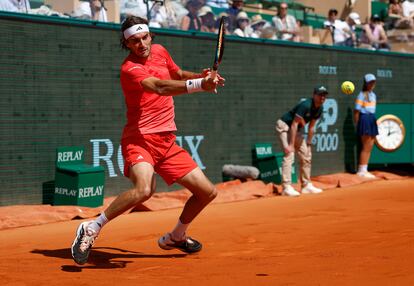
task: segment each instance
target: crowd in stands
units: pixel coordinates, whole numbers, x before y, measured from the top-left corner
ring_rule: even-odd
[[[241,37],[259,38],[299,42],[304,41],[301,34],[302,22],[297,20],[289,11],[289,5],[283,2],[276,6],[270,8],[274,13],[271,19],[265,20],[260,13],[245,12],[244,7],[244,0],[151,0],[147,1],[141,0],[119,0],[120,20],[122,21],[128,14],[150,19],[150,27],[217,33],[220,20],[223,15],[226,19],[226,34]],[[385,18],[374,14],[367,23],[362,23],[359,14],[352,11],[342,19],[338,19],[338,11],[330,8],[323,28],[330,32],[333,44],[337,46],[369,48],[368,49],[390,50],[386,30],[393,29],[414,29],[414,0],[389,0],[388,13]],[[53,7],[42,6],[38,9],[31,9],[29,0],[0,0],[0,10],[75,18],[106,22],[108,18],[104,0],[83,0],[76,9],[69,14],[64,14],[53,10]]]
[[[28,13],[30,10],[30,4],[29,0],[0,0],[0,10],[2,11],[17,12],[24,13]]]
[[[414,15],[414,2],[395,0],[390,0],[388,11],[388,16],[389,20],[390,28],[394,28],[405,29],[414,27],[413,23]]]

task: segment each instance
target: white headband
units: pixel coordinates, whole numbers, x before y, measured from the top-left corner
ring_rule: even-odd
[[[132,36],[139,33],[149,32],[149,30],[148,25],[144,24],[137,24],[133,26],[132,26],[124,31],[123,34],[126,40]]]

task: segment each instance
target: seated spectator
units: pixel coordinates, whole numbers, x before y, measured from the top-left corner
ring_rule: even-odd
[[[229,15],[225,12],[223,12],[219,14],[216,20],[216,22],[215,26],[217,33],[220,25],[220,22],[222,17],[225,17],[224,22],[225,33],[226,35],[230,35],[231,33],[229,29],[230,24],[230,20]]]
[[[201,25],[201,31],[206,32],[216,33],[217,32],[216,25],[216,21],[215,16],[210,6],[203,6],[199,11],[198,15],[201,19],[202,24]]]
[[[371,17],[370,22],[363,26],[363,31],[361,37],[361,43],[360,47],[365,48],[369,48],[375,50],[390,50],[390,47],[388,43],[388,39],[384,29],[383,28],[379,15],[376,14]]]
[[[331,30],[333,34],[333,32],[335,28],[335,24],[340,20],[337,19],[338,11],[335,9],[330,9],[328,12],[328,16],[326,21],[324,21],[324,28]]]
[[[295,17],[291,15],[288,15],[288,7],[287,3],[281,3],[279,10],[279,12],[277,16],[273,17],[273,25],[275,26],[278,33],[278,38],[283,39],[281,40],[286,40],[298,42],[300,41],[299,35],[299,31]]]
[[[163,5],[160,5],[160,3],[150,2],[148,7],[151,11],[150,16],[149,26],[152,27],[175,29],[179,29],[182,17],[186,15],[188,12],[181,3],[181,1],[171,0],[164,0]],[[120,6],[121,22],[129,15],[135,16],[147,19],[147,6],[143,0],[120,0]]]
[[[0,11],[14,12],[21,13],[29,13],[30,9],[31,9],[29,0],[0,0]]]
[[[248,17],[246,12],[242,11],[240,11],[236,18],[237,22],[237,28],[233,31],[233,35],[235,35],[241,37],[251,37],[251,33],[252,33],[251,29],[249,26],[250,21]]]
[[[206,5],[210,6],[211,7],[220,8],[224,8],[228,9],[229,7],[228,1],[226,0],[207,0]]]
[[[163,5],[161,5],[154,3],[155,4],[152,8],[151,13],[151,18],[149,22],[149,26],[152,27],[160,28],[177,29],[179,28],[178,21],[178,16],[176,10],[172,1],[170,0],[164,0]]]
[[[127,16],[132,15],[130,16],[135,16],[147,19],[147,7],[143,0],[121,0],[120,3],[120,7],[121,21],[123,21]]]
[[[189,0],[186,5],[186,9],[188,10],[188,14],[182,18],[181,25],[181,30],[189,30],[200,31],[201,29],[201,20],[199,16],[198,17],[198,13],[203,4],[200,0]]]
[[[237,16],[243,9],[244,4],[244,0],[233,0],[229,3],[231,3],[231,5],[226,11],[229,17],[229,31],[232,32],[237,28]]]
[[[252,32],[251,37],[254,38],[259,38],[261,37],[261,33],[267,22],[268,21],[264,20],[260,14],[255,14],[257,15],[252,16],[252,21],[250,25],[251,29],[252,27]]]
[[[388,9],[388,17],[392,19],[391,26],[393,28],[404,29],[408,29],[413,27],[413,18],[407,17],[405,17],[403,12],[403,8],[400,2],[400,0],[390,0],[390,1]]]
[[[405,0],[405,1],[403,0],[402,3],[403,15],[404,17],[408,17],[413,18],[414,16],[414,3],[411,1]]]
[[[77,18],[91,20],[95,21],[108,22],[108,20],[105,6],[104,5],[104,0],[91,0],[87,1],[82,1],[72,15],[72,17]]]
[[[360,24],[359,15],[354,12],[348,16],[346,21],[342,21],[337,19],[338,10],[334,9],[330,9],[328,13],[328,19],[324,23],[324,27],[330,31],[332,35],[333,44],[337,46],[344,46],[353,47],[356,42],[355,29],[355,24]]]

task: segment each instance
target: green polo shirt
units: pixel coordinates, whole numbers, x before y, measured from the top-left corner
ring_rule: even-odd
[[[316,108],[313,103],[313,99],[312,98],[308,98],[308,99],[302,101],[291,110],[283,115],[281,118],[282,122],[283,121],[290,127],[293,121],[295,116],[298,116],[304,119],[305,123],[307,123],[313,119],[318,119],[321,117],[323,110],[323,106],[319,107],[321,108]]]

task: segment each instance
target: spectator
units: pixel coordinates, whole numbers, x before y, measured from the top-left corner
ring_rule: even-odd
[[[413,18],[414,16],[414,3],[410,1],[406,0],[405,1],[403,0],[402,4],[403,14],[404,17],[408,17]]]
[[[413,18],[411,17],[405,17],[404,15],[403,8],[399,0],[390,0],[389,6],[388,9],[388,17],[392,19],[391,26],[393,28],[404,29],[408,29],[413,27]]]
[[[80,3],[78,7],[74,12],[72,15],[72,17],[83,19],[91,20],[95,21],[108,22],[108,20],[105,6],[104,5],[104,0],[90,0],[88,1],[84,1]]]
[[[216,21],[215,16],[210,6],[203,6],[199,11],[198,15],[201,19],[202,24],[201,25],[201,31],[206,32],[216,33],[217,32],[216,25]]]
[[[324,28],[330,31],[334,45],[336,43],[343,42],[345,41],[344,36],[341,32],[337,30],[339,25],[340,27],[341,21],[337,19],[338,11],[335,9],[330,9],[328,12],[328,16],[326,21],[324,21]]]
[[[329,28],[334,27],[335,23],[340,20],[337,19],[338,12],[337,10],[333,8],[328,11],[328,16],[326,21],[324,21],[324,26],[325,28]]]
[[[257,15],[252,16],[252,20],[251,24],[252,32],[251,37],[254,38],[261,38],[261,33],[267,22],[268,21],[264,20],[260,14],[255,14]]]
[[[181,25],[181,29],[184,30],[189,30],[200,31],[201,29],[201,23],[202,23],[200,18],[198,15],[198,13],[203,4],[202,3],[201,1],[197,0],[189,0],[186,5],[186,9],[188,10],[188,14],[182,18]]]
[[[314,89],[312,97],[302,101],[298,104],[290,111],[284,114],[276,123],[276,130],[284,152],[284,156],[282,164],[282,178],[283,188],[282,195],[291,196],[298,196],[301,194],[293,188],[291,182],[292,165],[294,161],[294,153],[297,152],[300,163],[300,179],[302,187],[302,194],[307,193],[321,193],[322,190],[313,186],[310,179],[312,154],[311,150],[313,134],[316,121],[320,118],[323,113],[323,104],[329,91],[323,86],[318,86]],[[303,134],[304,127],[309,122],[308,135],[305,141]]]
[[[237,16],[243,9],[244,4],[244,0],[232,0],[231,3],[231,5],[226,11],[229,17],[229,31],[232,32],[237,28]]]
[[[0,11],[14,12],[23,13],[28,13],[30,10],[31,9],[29,0],[0,0]]]
[[[206,5],[211,6],[209,7],[222,8],[228,9],[229,7],[228,1],[226,0],[207,0]]]
[[[356,42],[355,29],[354,27],[357,21],[360,25],[359,16],[356,12],[352,13],[347,17],[347,21],[342,21],[337,19],[338,11],[335,9],[330,9],[328,13],[328,19],[324,23],[324,27],[330,31],[332,35],[333,44],[337,46],[344,46],[353,47]]]
[[[120,5],[121,21],[122,21],[128,16],[135,16],[145,18],[147,18],[147,7],[143,0],[122,0],[120,1]]]
[[[367,168],[376,135],[378,135],[378,128],[375,115],[377,98],[375,93],[373,91],[376,84],[376,77],[372,74],[365,74],[363,81],[363,87],[356,100],[354,112],[354,122],[357,127],[357,135],[361,138],[362,148],[359,158],[359,163],[357,175],[362,177],[371,179],[376,177],[373,174],[369,173]]]
[[[182,17],[186,15],[188,12],[181,3],[180,1],[170,0],[164,0],[163,5],[160,5],[160,3],[154,2],[150,2],[148,7],[150,10],[150,20],[149,27],[159,27],[173,29],[179,29]],[[120,4],[121,22],[123,22],[127,16],[135,16],[143,18],[147,18],[147,6],[143,0],[121,0]]]
[[[379,15],[374,14],[371,18],[369,23],[365,24],[363,27],[363,31],[361,37],[361,43],[360,47],[365,48],[369,48],[375,50],[390,50],[390,47],[388,43],[388,39],[384,29],[381,22]]]
[[[151,12],[151,19],[149,23],[150,28],[151,27],[163,28],[174,29],[179,29],[178,25],[179,21],[178,20],[178,16],[176,10],[174,6],[173,1],[169,0],[164,0],[163,5],[155,4],[152,9]]]
[[[297,42],[300,42],[299,31],[295,17],[291,15],[288,15],[288,7],[287,3],[281,3],[279,10],[279,12],[277,16],[273,17],[273,23],[278,33],[278,37],[279,39],[292,41]]]
[[[225,17],[224,22],[225,33],[226,35],[230,35],[231,33],[229,28],[230,26],[230,20],[229,15],[225,12],[223,12],[219,14],[216,20],[215,28],[217,32],[218,31],[220,24],[221,18],[224,17]]]
[[[240,37],[251,37],[252,32],[250,27],[249,25],[250,21],[248,17],[246,12],[242,11],[240,11],[236,18],[237,22],[236,22],[237,27],[232,34]]]

